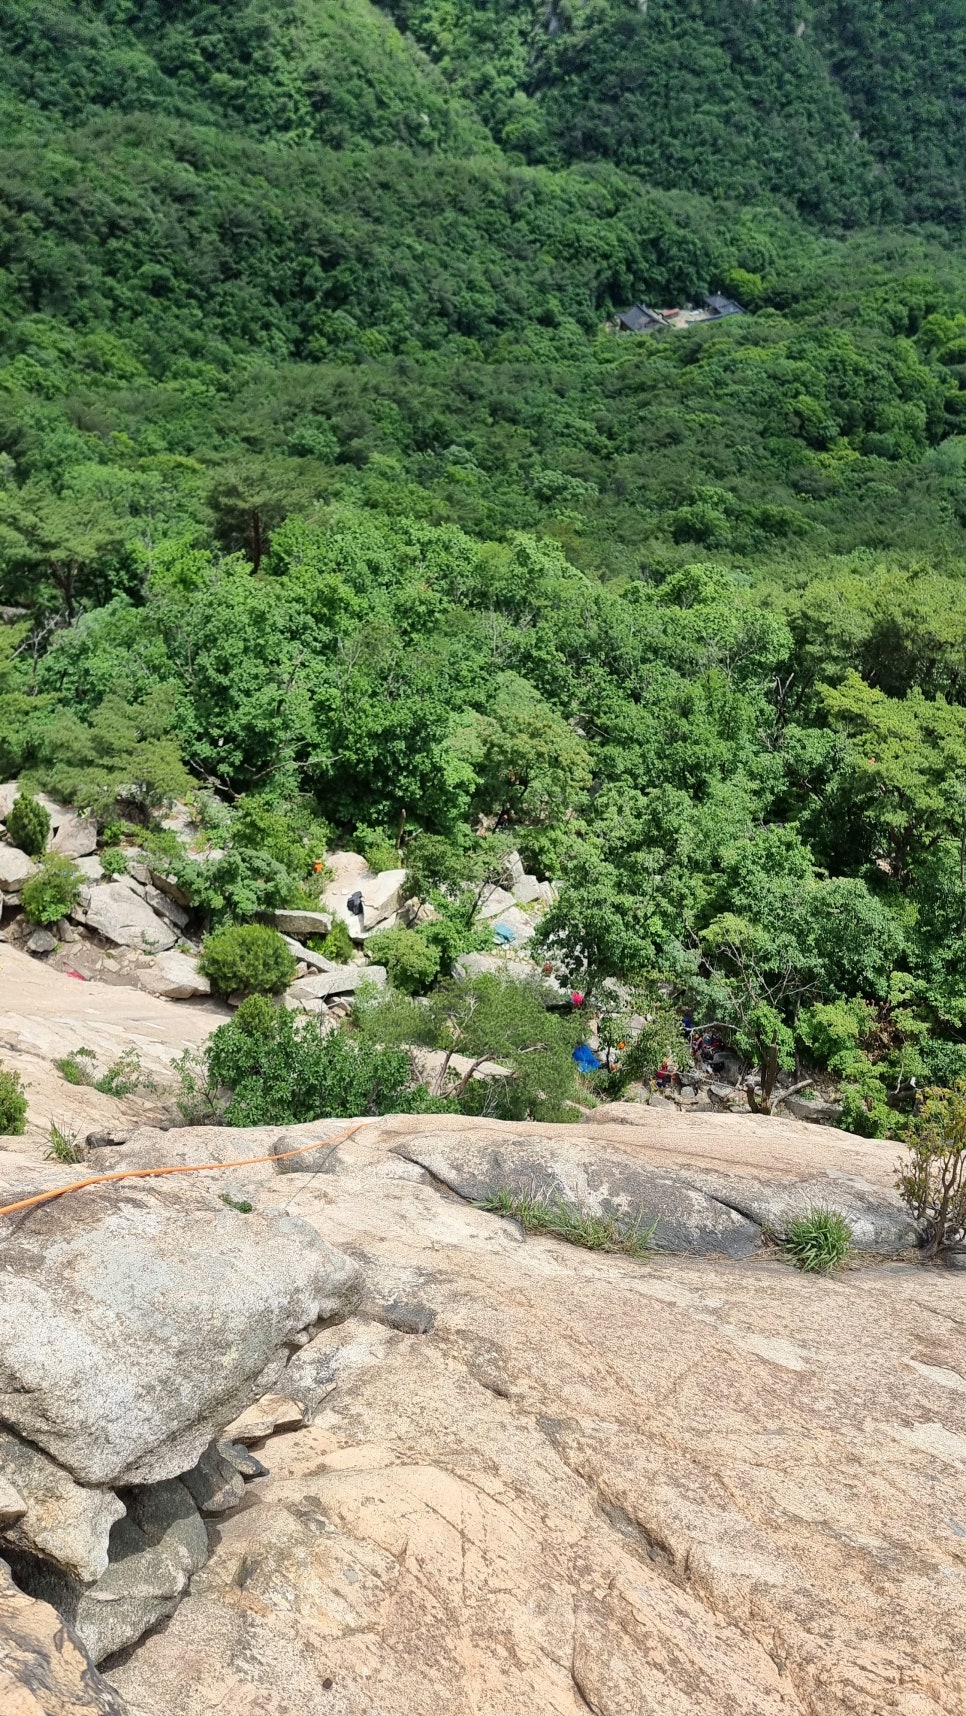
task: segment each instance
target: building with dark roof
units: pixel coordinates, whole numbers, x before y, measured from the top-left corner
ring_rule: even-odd
[[[661,314],[638,302],[617,315],[617,326],[620,331],[634,333],[651,332],[665,325]]]

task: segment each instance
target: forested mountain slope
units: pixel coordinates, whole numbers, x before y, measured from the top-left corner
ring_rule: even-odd
[[[394,19],[429,51],[455,86],[469,96],[503,146],[535,162],[611,159],[655,184],[748,201],[771,194],[822,223],[854,225],[880,218],[961,222],[966,208],[964,89],[966,85],[966,8],[960,0],[909,5],[902,0],[709,0],[459,0],[385,0]]]
[[[407,835],[426,890],[478,873],[497,826],[563,891],[549,925],[553,950],[584,983],[619,977],[730,1021],[744,1048],[810,1056],[849,1080],[851,1125],[881,1131],[918,1079],[965,1071],[966,823],[966,273],[959,230],[962,20],[951,7],[732,8],[465,6],[378,9],[361,1],[59,6],[0,1],[0,599],[25,611],[0,632],[0,770],[26,772],[115,823],[192,784],[205,792],[239,877],[212,918],[304,897],[305,826],[360,843]],[[748,314],[655,337],[616,337],[611,312],[634,299],[680,304],[716,288],[735,294]],[[453,918],[434,942],[443,971],[480,931]]]

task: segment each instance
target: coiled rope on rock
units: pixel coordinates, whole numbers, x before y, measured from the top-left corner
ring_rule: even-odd
[[[114,1182],[130,1178],[148,1178],[187,1173],[226,1170],[279,1162],[343,1141],[371,1122],[367,1119],[357,1121],[332,1137],[321,1139],[283,1153],[233,1161],[122,1170],[113,1173],[100,1175],[43,1192],[0,1208],[0,1218],[42,1205],[59,1198],[92,1186]]]

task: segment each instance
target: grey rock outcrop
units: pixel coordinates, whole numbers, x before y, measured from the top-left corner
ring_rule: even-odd
[[[210,981],[200,972],[197,960],[175,948],[160,953],[151,968],[139,972],[139,985],[151,994],[172,999],[184,999],[211,994]]]
[[[29,856],[18,848],[10,845],[0,844],[0,888],[4,893],[19,892],[24,882],[37,873],[38,866]]]
[[[0,1709],[11,1716],[127,1716],[129,1708],[122,1696],[99,1675],[77,1633],[48,1603],[35,1601],[15,1585],[4,1562],[0,1560]]]
[[[358,965],[334,966],[329,970],[297,980],[290,986],[287,994],[299,1001],[306,1000],[313,1001],[324,1000],[331,996],[350,995],[368,982],[382,988],[387,983],[387,970],[382,965]]]
[[[49,839],[49,849],[54,853],[75,858],[86,857],[95,853],[97,846],[97,826],[95,818],[69,814],[60,823]]]
[[[174,1612],[191,1576],[205,1564],[208,1552],[207,1530],[185,1483],[175,1479],[131,1490],[126,1496],[127,1507],[111,1535],[111,1561],[95,1583],[85,1584],[50,1563],[12,1553],[9,1560],[19,1584],[32,1595],[50,1603],[73,1625],[95,1664],[135,1642],[146,1630]]]
[[[88,927],[117,945],[140,949],[148,952],[163,951],[173,947],[178,938],[174,928],[156,915],[149,905],[133,890],[136,886],[115,884],[98,884],[91,889],[85,920]]]
[[[144,886],[144,898],[153,911],[180,931],[185,931],[191,920],[191,914],[188,909],[172,899],[161,890],[156,888],[148,881]]]
[[[83,1582],[95,1581],[107,1568],[109,1539],[112,1526],[123,1517],[126,1508],[110,1488],[78,1485],[60,1465],[5,1431],[0,1430],[0,1472],[25,1503],[21,1518],[4,1529],[5,1546],[43,1556]]]
[[[267,921],[284,934],[292,937],[299,938],[311,935],[325,936],[330,932],[332,925],[332,916],[330,912],[291,910],[279,910],[266,914]]]
[[[625,1151],[602,1144],[592,1148],[555,1138],[528,1137],[508,1145],[457,1131],[442,1131],[398,1145],[397,1153],[425,1170],[462,1197],[475,1202],[500,1189],[554,1203],[563,1202],[593,1213],[655,1226],[654,1244],[660,1250],[724,1255],[735,1258],[747,1256],[757,1247],[761,1236],[757,1223],[675,1174],[634,1161]]]
[[[357,1268],[294,1217],[254,1213],[241,1217],[211,1195],[131,1183],[99,1188],[44,1206],[3,1237],[4,1292],[0,1304],[0,1421],[48,1453],[83,1485],[120,1485],[161,1480],[187,1470],[228,1421],[269,1387],[285,1361],[286,1343],[300,1330],[347,1312],[357,1293]]]

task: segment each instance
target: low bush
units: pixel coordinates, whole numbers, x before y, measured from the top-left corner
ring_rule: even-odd
[[[920,1113],[912,1119],[907,1132],[907,1159],[900,1163],[896,1183],[900,1194],[924,1232],[923,1259],[930,1260],[947,1255],[966,1243],[966,1080],[958,1080],[952,1089],[927,1089]]]
[[[127,873],[128,867],[127,856],[123,849],[117,846],[103,848],[99,853],[98,857],[105,875],[112,877]]]
[[[20,1077],[16,1072],[0,1066],[0,1135],[9,1136],[22,1136],[26,1130],[27,1102]]]
[[[14,845],[32,857],[39,857],[44,852],[51,825],[50,815],[37,799],[22,793],[14,802],[6,821],[7,832]]]
[[[225,1123],[240,1126],[297,1124],[324,1118],[349,1118],[393,1112],[450,1111],[453,1105],[434,1101],[424,1087],[414,1084],[409,1056],[400,1050],[382,1047],[341,1032],[324,1033],[317,1018],[296,1015],[258,995],[244,1001],[232,1020],[216,1029],[204,1050],[205,1080],[199,1081],[194,1070],[191,1097],[195,1097],[200,1083],[230,1093],[222,1115]]]
[[[485,974],[474,978],[443,982],[425,998],[411,999],[398,992],[380,992],[357,1007],[360,1030],[369,1042],[401,1048],[411,1046],[444,1052],[443,1070],[436,1080],[439,1090],[447,1089],[453,1055],[464,1057],[470,1068],[459,1076],[453,1096],[460,1112],[510,1119],[562,1122],[579,1120],[581,1092],[572,1053],[585,1028],[577,1015],[562,1017],[546,1009],[544,992],[539,984]],[[508,1069],[511,1076],[477,1079],[472,1074],[488,1060]]]
[[[336,918],[328,935],[322,938],[314,937],[307,944],[310,948],[321,953],[323,957],[337,964],[345,964],[350,962],[355,951],[354,945],[346,925],[341,918]]]
[[[144,1073],[138,1051],[132,1046],[122,1052],[118,1059],[100,1076],[92,1081],[95,1089],[101,1093],[116,1097],[122,1097],[132,1094],[140,1088],[156,1089],[155,1082]]]
[[[371,959],[385,965],[391,985],[409,995],[425,994],[440,971],[440,952],[425,935],[403,927],[396,927],[378,933],[368,938],[366,952]]]
[[[23,912],[32,923],[42,925],[53,923],[66,916],[76,903],[84,879],[68,858],[55,854],[46,854],[43,858],[38,872],[24,883],[22,891]]]
[[[282,936],[274,929],[261,925],[235,925],[219,929],[206,938],[199,961],[200,970],[208,977],[214,989],[224,995],[241,992],[247,995],[280,994],[295,975],[296,963]]]
[[[798,1267],[806,1272],[828,1273],[843,1262],[848,1255],[852,1242],[852,1229],[839,1213],[824,1209],[813,1209],[787,1227],[785,1238],[786,1250]]]

